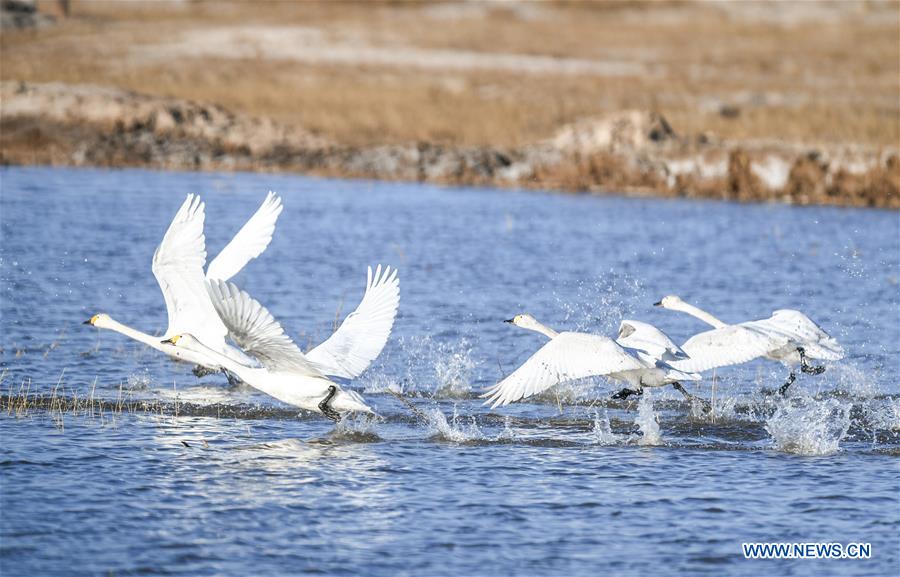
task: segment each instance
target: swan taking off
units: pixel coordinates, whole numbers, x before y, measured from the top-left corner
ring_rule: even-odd
[[[168,314],[168,327],[162,342],[160,337],[141,332],[116,321],[106,314],[96,314],[84,323],[100,328],[113,330],[173,357],[196,364],[194,373],[198,376],[220,371],[221,366],[216,359],[226,357],[234,361],[246,362],[249,358],[225,341],[227,330],[213,307],[205,287],[205,278],[227,280],[264,251],[271,241],[276,222],[283,208],[280,197],[270,191],[262,205],[209,265],[205,274],[203,270],[206,259],[204,228],[204,203],[195,194],[189,194],[169,226],[153,257],[152,270],[162,290]],[[185,348],[179,348],[169,344],[167,337],[189,332],[203,342],[216,356]]]
[[[836,340],[800,311],[784,309],[774,311],[770,318],[730,325],[674,295],[668,295],[654,305],[665,308],[685,312],[711,325],[715,329],[696,334],[683,344],[682,348],[691,358],[671,363],[679,370],[700,372],[719,367],[743,363],[761,357],[780,362],[790,369],[789,378],[778,390],[783,396],[796,378],[793,367],[799,364],[803,373],[820,374],[826,369],[822,366],[811,366],[807,359],[822,360],[841,360],[844,355],[843,349]]]
[[[543,334],[551,340],[521,366],[499,383],[486,391],[482,396],[494,408],[538,394],[559,383],[595,376],[602,376],[627,383],[628,387],[616,394],[613,398],[625,398],[632,394],[641,394],[644,387],[657,387],[671,384],[688,398],[694,399],[680,384],[681,380],[697,381],[701,379],[700,375],[680,371],[673,368],[670,362],[679,359],[684,359],[688,356],[660,330],[646,323],[629,320],[622,320],[616,341],[605,336],[574,332],[557,332],[543,325],[528,314],[520,314],[505,322]]]
[[[319,412],[333,420],[338,420],[342,412],[373,412],[356,392],[345,390],[325,376],[336,368],[321,366],[308,355],[304,355],[266,308],[248,294],[230,283],[211,279],[207,285],[211,301],[228,330],[229,337],[245,352],[260,364],[238,362],[214,351],[191,335],[176,336],[166,341],[177,348],[214,356],[224,369],[249,385],[285,403],[311,411]],[[317,347],[320,352],[313,356],[335,363],[346,373],[355,372],[373,351],[372,343],[382,342],[374,356],[381,351],[387,336],[382,340],[384,322],[379,314],[372,320],[361,304],[362,313],[358,310],[350,315],[332,337]],[[371,269],[369,269],[370,288],[365,295],[382,292],[400,295],[395,270],[393,274],[375,275],[376,282],[373,287]],[[362,335],[373,328],[377,329],[370,340]],[[391,313],[386,333],[389,334],[394,317]],[[390,299],[380,298],[379,303]]]

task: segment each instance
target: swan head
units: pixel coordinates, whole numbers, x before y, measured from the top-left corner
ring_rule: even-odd
[[[679,306],[684,304],[684,301],[679,297],[675,295],[667,295],[658,302],[654,303],[654,306],[671,309],[677,309]]]
[[[167,339],[161,340],[161,344],[166,344],[171,345],[177,348],[181,348],[189,350],[196,350],[201,344],[199,340],[191,334],[183,333],[184,334],[179,334]]]
[[[104,313],[94,314],[89,320],[83,322],[83,324],[94,326],[100,328],[108,328],[112,322],[112,318],[108,315]]]
[[[520,327],[533,330],[540,326],[541,326],[535,318],[529,314],[523,313],[524,314],[519,314],[510,319],[505,320],[504,322],[513,324]]]

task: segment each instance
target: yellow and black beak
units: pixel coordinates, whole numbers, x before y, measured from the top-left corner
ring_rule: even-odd
[[[512,319],[508,319],[503,321],[503,322],[508,323],[514,323],[515,319],[514,318]]]
[[[176,335],[168,339],[162,340],[161,343],[164,344],[176,345],[178,341],[181,337],[181,335]]]
[[[99,316],[99,315],[100,314],[92,316],[89,320],[83,322],[82,324],[87,325],[91,325],[93,326]]]

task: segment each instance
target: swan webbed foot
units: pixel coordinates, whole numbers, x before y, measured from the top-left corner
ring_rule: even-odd
[[[671,385],[677,390],[691,403],[698,402],[702,407],[702,412],[705,414],[711,412],[712,408],[710,402],[694,395],[690,393],[678,382],[675,382]]]
[[[218,370],[211,369],[200,365],[195,365],[192,370],[192,372],[196,377],[201,378],[218,372]]]
[[[793,383],[795,381],[796,377],[795,373],[792,371],[789,376],[787,380],[779,389],[779,393],[781,396],[785,396],[786,392]]]
[[[824,366],[814,366],[809,363],[806,356],[805,349],[802,347],[798,347],[797,352],[799,353],[800,359],[801,369],[803,373],[817,375],[822,373],[826,370]]]
[[[639,396],[643,394],[643,389],[632,390],[626,387],[614,394],[610,397],[611,399],[624,400],[633,395]]]
[[[238,376],[224,368],[220,371],[225,375],[228,382],[231,387],[236,387],[240,386],[243,382]]]
[[[324,399],[318,403],[318,407],[321,412],[330,419],[336,422],[340,420],[340,415],[337,411],[330,407],[329,403],[336,394],[338,388],[334,385],[330,385],[328,388],[328,393]]]

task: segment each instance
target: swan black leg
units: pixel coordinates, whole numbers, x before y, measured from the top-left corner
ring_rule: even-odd
[[[677,390],[687,399],[691,402],[696,402],[700,403],[703,407],[703,412],[706,413],[710,412],[712,409],[711,404],[706,400],[691,394],[678,382],[675,382],[671,385]]]
[[[223,368],[221,372],[225,375],[228,382],[231,387],[237,387],[243,383],[243,381],[233,373]]]
[[[800,357],[801,369],[803,373],[816,375],[825,372],[825,366],[814,366],[809,364],[806,357],[805,350],[803,347],[798,347],[797,350]]]
[[[328,393],[324,399],[317,405],[319,409],[325,416],[334,421],[340,421],[340,414],[335,410],[329,406],[329,403],[336,394],[337,390],[337,386],[331,385],[328,388]]]
[[[192,373],[199,378],[212,374],[219,372],[216,370],[210,369],[201,365],[195,365],[192,370]]]
[[[783,396],[785,395],[788,389],[793,383],[795,381],[796,377],[795,373],[792,371],[789,376],[786,382],[780,387],[779,392],[780,395]]]
[[[641,396],[643,393],[643,389],[634,390],[628,388],[624,388],[611,396],[611,399],[623,400],[627,399],[630,395]]]

